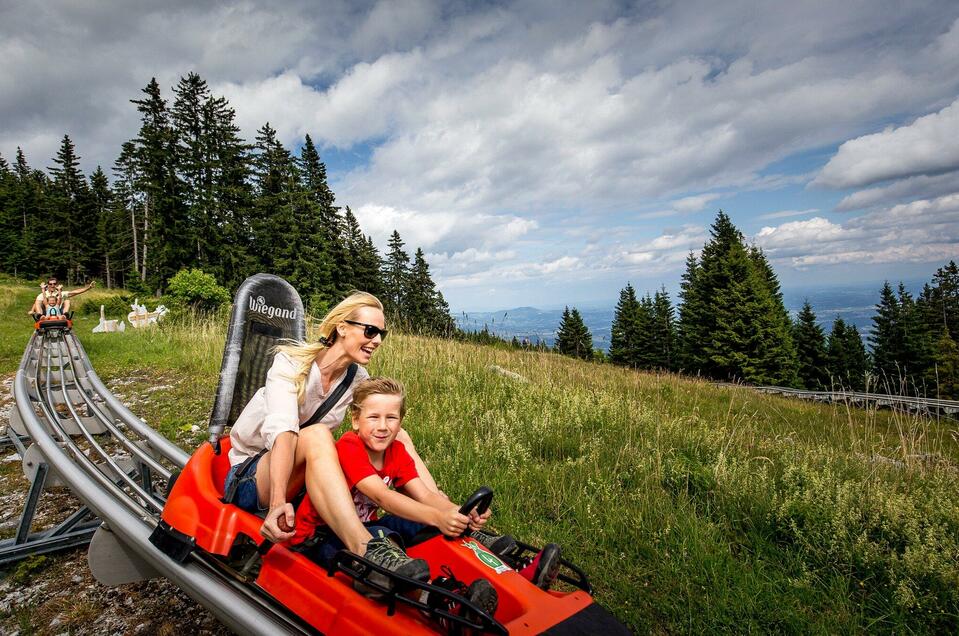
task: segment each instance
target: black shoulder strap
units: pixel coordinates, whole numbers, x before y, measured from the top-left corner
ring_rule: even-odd
[[[306,422],[300,425],[300,430],[315,423],[324,417],[337,403],[352,383],[356,374],[358,365],[352,362],[347,369],[344,379],[331,393],[323,402]]]

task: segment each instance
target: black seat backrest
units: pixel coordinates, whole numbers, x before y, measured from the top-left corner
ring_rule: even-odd
[[[273,347],[284,339],[302,341],[305,337],[305,325],[303,304],[296,290],[280,277],[261,273],[247,278],[237,290],[233,305],[217,390],[209,427],[211,441],[218,450],[218,439],[226,427],[231,426],[257,390],[265,384],[266,376],[273,359]]]

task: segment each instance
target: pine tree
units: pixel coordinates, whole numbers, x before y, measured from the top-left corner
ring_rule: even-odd
[[[687,372],[701,372],[712,377],[724,379],[736,378],[756,383],[791,384],[795,382],[796,364],[789,320],[776,277],[761,251],[757,249],[747,249],[742,235],[724,212],[720,211],[711,229],[711,239],[705,244],[700,260],[690,254],[682,283],[679,332],[681,341],[682,363]]]
[[[869,357],[861,335],[855,325],[847,325],[845,332],[844,348],[846,359],[845,367],[849,386],[856,390],[865,390],[868,380],[867,376],[869,369]]]
[[[881,292],[876,314],[873,318],[874,328],[869,340],[872,345],[874,371],[879,380],[879,388],[895,393],[926,394],[931,391],[922,385],[932,359],[932,342],[920,308],[900,282],[897,296],[887,281]]]
[[[386,256],[382,272],[382,278],[384,289],[382,299],[386,313],[390,320],[406,325],[408,321],[404,313],[404,309],[406,305],[406,291],[409,285],[410,269],[410,260],[408,255],[404,250],[404,244],[398,232],[394,230],[388,242],[389,251]]]
[[[240,130],[235,122],[235,112],[224,97],[210,97],[203,105],[203,127],[206,147],[210,150],[209,168],[210,174],[210,221],[213,235],[201,244],[207,247],[206,261],[211,263],[210,272],[230,288],[235,287],[258,269],[253,251],[253,233],[251,225],[253,210],[253,195],[250,183],[250,146],[239,137]],[[231,246],[226,250],[222,249],[223,244]]]
[[[134,157],[139,175],[138,184],[144,194],[139,262],[141,279],[154,289],[159,288],[188,261],[191,246],[179,238],[190,235],[187,219],[179,198],[179,180],[176,173],[176,139],[170,124],[166,101],[162,98],[159,85],[154,77],[143,90],[145,98],[131,101],[141,114],[141,127],[134,143],[135,150]]]
[[[701,272],[700,263],[692,251],[687,257],[686,266],[681,283],[679,314],[677,333],[679,353],[678,360],[679,367],[691,371],[706,369],[706,359],[701,346],[706,334],[706,298],[701,297],[701,285],[698,280]]]
[[[10,167],[6,160],[0,155],[0,269],[5,272],[18,273],[22,270],[21,262],[25,259],[25,252],[23,242],[23,229],[20,215],[17,208],[17,194],[18,186],[16,174]]]
[[[949,332],[950,336],[954,338],[959,330],[959,268],[954,260],[938,269],[933,277],[932,284],[925,285],[922,293],[917,303],[923,316],[927,331],[932,334],[939,334],[944,326]]]
[[[610,361],[616,364],[633,367],[637,365],[637,346],[639,337],[638,333],[637,316],[639,305],[634,288],[628,284],[620,293],[620,298],[615,310],[611,331],[609,354]]]
[[[798,369],[799,381],[802,387],[811,390],[823,390],[830,387],[827,366],[827,355],[825,335],[821,327],[817,324],[816,317],[808,300],[806,300],[803,305],[793,329],[793,339],[796,345],[798,360]]]
[[[657,358],[656,345],[654,338],[653,328],[654,322],[652,299],[648,293],[640,299],[635,318],[637,334],[635,360],[635,364],[637,368],[649,370],[655,368],[655,362]]]
[[[959,399],[959,347],[951,337],[947,328],[943,327],[939,338],[936,343],[932,363],[926,373],[926,385],[936,388],[935,395],[938,399],[948,399],[952,400]]]
[[[215,238],[212,210],[212,179],[209,161],[212,149],[208,145],[208,137],[205,132],[203,105],[211,96],[206,82],[197,73],[191,72],[185,77],[181,77],[177,85],[173,90],[175,97],[170,113],[170,118],[176,155],[175,162],[181,185],[179,196],[187,220],[186,225],[187,234],[178,238],[186,244],[191,254],[189,262],[197,265],[205,271],[210,272],[209,248],[203,243]]]
[[[334,294],[330,285],[329,272],[310,271],[324,261],[316,259],[316,250],[308,245],[299,222],[307,212],[302,209],[307,203],[305,192],[299,185],[299,174],[291,154],[276,137],[276,131],[267,123],[257,132],[253,162],[253,176],[255,197],[253,222],[254,254],[262,271],[269,271],[286,278],[308,299],[317,294],[326,299],[332,298]],[[304,252],[310,252],[310,257],[305,257]]]
[[[570,309],[566,306],[557,333],[556,348],[561,354],[588,360],[593,358],[592,338],[580,314],[576,308]]]
[[[896,358],[901,338],[899,320],[900,310],[898,301],[891,287],[887,280],[880,293],[880,300],[876,307],[876,314],[872,317],[873,329],[868,339],[872,349],[873,371],[879,380],[880,388],[897,388],[899,384],[898,379],[901,375],[899,364]],[[888,386],[891,381],[892,387]]]
[[[90,252],[90,268],[94,275],[103,278],[106,287],[110,288],[115,284],[116,270],[115,236],[120,229],[115,223],[115,215],[113,203],[113,193],[110,188],[107,177],[99,165],[90,178],[90,184],[89,188],[93,207],[93,216],[96,224],[91,228],[93,237],[92,244],[96,248]]]
[[[675,362],[676,335],[675,322],[675,314],[668,294],[664,286],[660,291],[656,292],[653,303],[652,324],[653,341],[655,349],[654,368],[664,370],[673,370]]]
[[[383,294],[383,287],[381,279],[382,261],[372,239],[363,235],[358,222],[348,205],[344,215],[344,239],[351,264],[350,270],[352,278],[348,281],[351,288],[366,291],[379,297]]]
[[[46,215],[47,221],[42,230],[45,236],[40,239],[42,243],[56,246],[54,251],[60,255],[60,266],[57,270],[61,275],[65,273],[68,284],[74,284],[87,276],[85,265],[93,249],[90,238],[95,236],[96,222],[86,178],[79,169],[79,160],[73,143],[68,135],[64,135],[57,156],[53,159],[55,166],[50,169],[53,179],[53,186]]]
[[[441,293],[437,290],[429,272],[429,268],[422,249],[418,248],[415,253],[413,263],[408,280],[408,284],[404,298],[404,315],[415,332],[437,335],[449,336],[452,332],[453,322],[449,314],[449,309]]]
[[[326,167],[322,162],[310,136],[306,135],[299,162],[303,177],[304,185],[316,210],[316,226],[314,236],[326,262],[325,268],[330,272],[330,285],[337,295],[344,295],[352,288],[351,281],[353,276],[348,248],[345,240],[347,232],[344,220],[339,213],[339,209],[334,205],[335,197],[328,185]]]
[[[118,233],[114,238],[114,244],[118,251],[118,261],[119,285],[130,289],[133,279],[140,279],[142,250],[144,246],[142,235],[143,222],[141,216],[145,207],[138,164],[136,160],[136,147],[131,140],[122,145],[121,152],[114,164],[113,210],[119,226],[125,228],[124,233]]]

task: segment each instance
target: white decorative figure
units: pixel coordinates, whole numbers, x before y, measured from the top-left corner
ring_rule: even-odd
[[[98,325],[93,328],[93,333],[116,332],[121,332],[125,331],[125,325],[126,323],[121,320],[105,320],[104,305],[101,305],[100,310],[100,320]]]
[[[168,312],[167,308],[161,304],[152,312],[147,311],[146,305],[139,305],[139,299],[136,298],[134,304],[130,307],[134,310],[129,313],[127,317],[132,326],[136,328],[152,325],[157,323],[159,319]]]

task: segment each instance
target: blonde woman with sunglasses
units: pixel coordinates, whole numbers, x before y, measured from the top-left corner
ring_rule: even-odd
[[[305,486],[315,507],[327,524],[351,551],[401,573],[412,563],[402,550],[386,538],[373,538],[359,520],[339,463],[331,431],[340,425],[353,399],[353,388],[369,376],[364,367],[387,335],[382,304],[374,295],[356,291],[334,307],[320,323],[318,342],[279,345],[265,385],[257,392],[238,417],[231,430],[230,470],[224,483],[225,491],[235,490],[234,503],[251,512],[267,512],[260,533],[276,543],[294,536],[294,510],[291,501]],[[300,428],[345,378],[352,362],[359,365],[351,383],[329,412],[311,426]],[[431,489],[437,490],[436,485],[407,435],[403,441],[413,458],[418,472]]]

